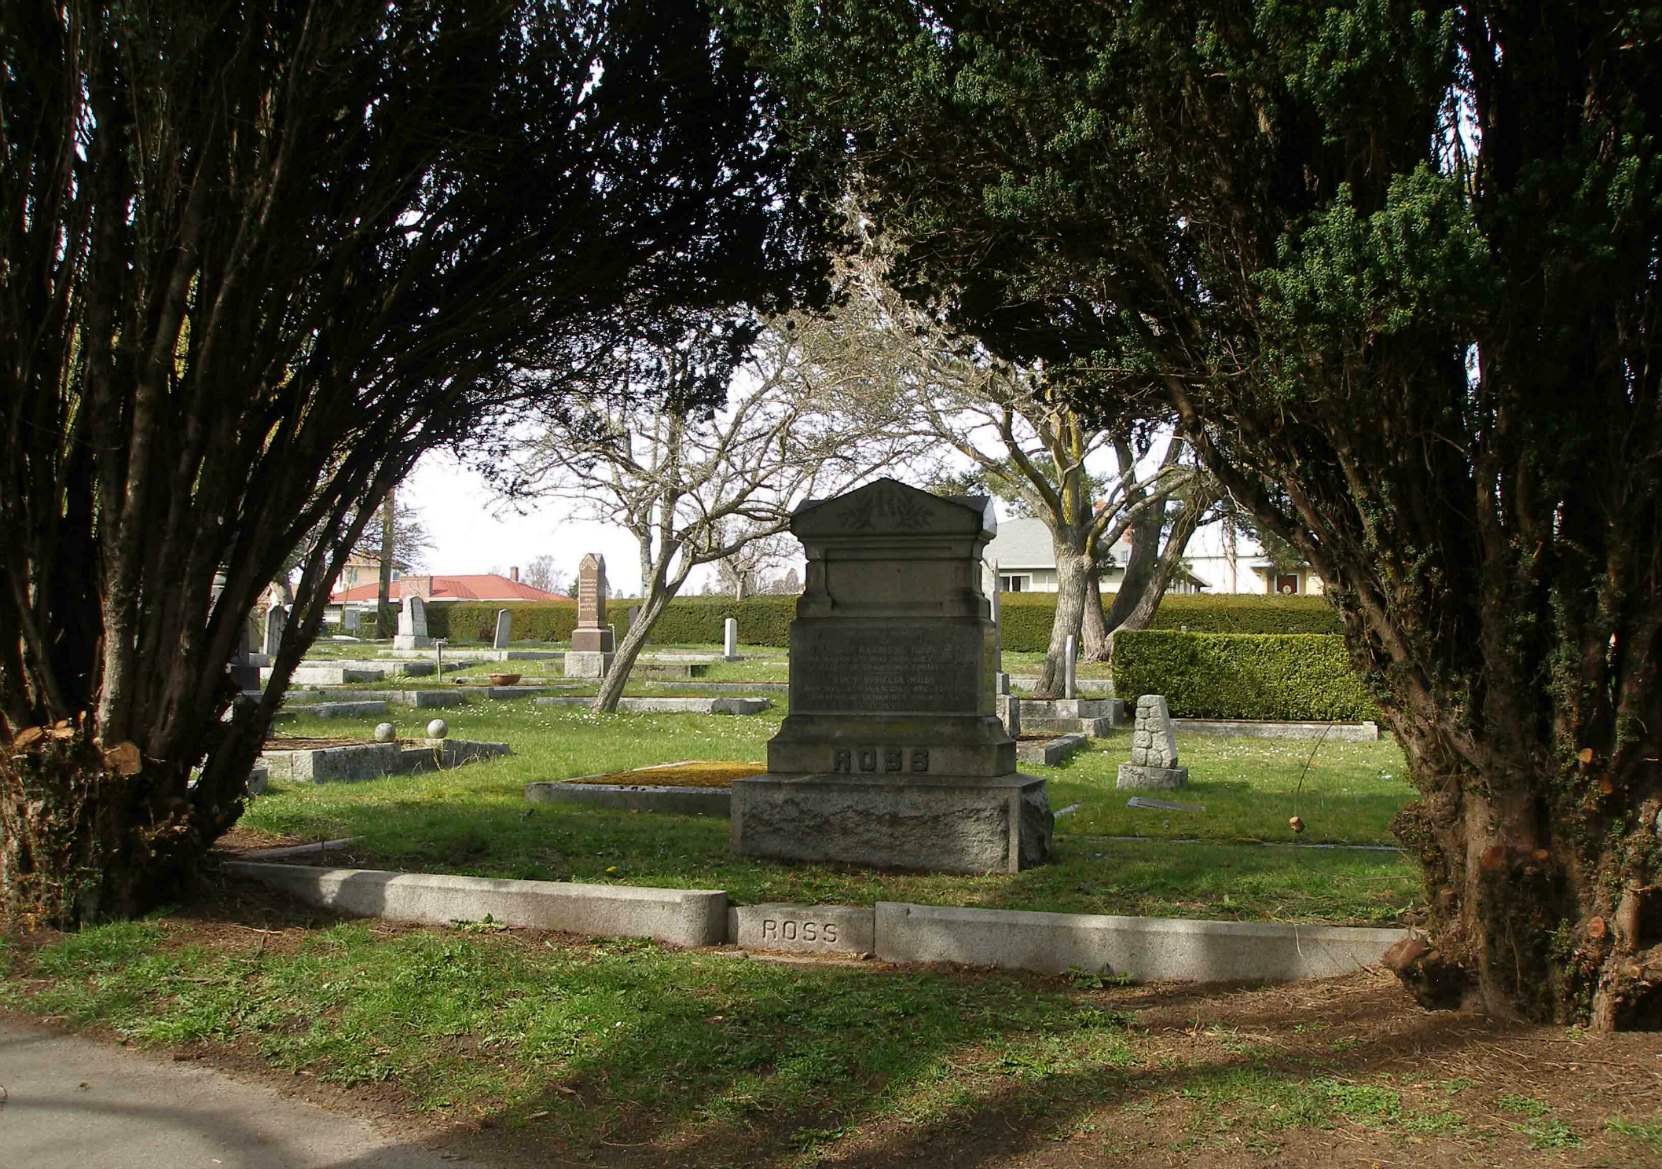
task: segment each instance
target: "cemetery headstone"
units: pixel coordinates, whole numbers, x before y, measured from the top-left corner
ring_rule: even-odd
[[[1044,780],[1015,771],[1015,744],[995,713],[993,679],[997,657],[989,602],[983,592],[981,556],[997,525],[988,499],[972,496],[940,498],[885,478],[834,499],[809,501],[794,511],[790,528],[808,551],[807,581],[790,632],[790,712],[768,746],[768,774],[737,780],[732,787],[731,842],[739,855],[951,872],[1017,871],[1048,859],[1053,825]]]
[[[426,617],[426,604],[423,598],[413,595],[405,598],[399,616],[398,631],[394,638],[394,649],[428,648],[433,644],[428,635]]]
[[[227,667],[234,685],[240,691],[258,691],[260,687],[260,669],[251,661],[251,641],[248,624],[244,622],[239,632],[235,649]],[[217,603],[226,585],[226,579],[224,573],[216,572],[211,581],[211,594],[213,601]]]
[[[1022,732],[1020,715],[1021,699],[1012,693],[1004,692],[995,694],[995,706],[1000,719],[1011,738],[1019,740]]]
[[[350,607],[344,607],[342,613],[342,630],[347,633],[356,633],[360,627],[360,614],[358,610]]]
[[[1179,766],[1175,737],[1166,699],[1163,695],[1143,695],[1137,700],[1131,761],[1119,767],[1116,787],[1122,790],[1169,790],[1186,787],[1188,775],[1187,768]]]
[[[569,677],[603,677],[610,667],[615,647],[615,637],[612,629],[605,624],[606,584],[604,558],[589,552],[580,561],[577,580],[577,623],[571,638],[571,651],[565,655],[565,675]]]
[[[266,609],[261,652],[273,659],[277,656],[287,623],[287,610],[279,604],[272,604]]]
[[[724,627],[724,659],[730,662],[739,660],[738,645],[738,624],[735,618],[725,618]]]
[[[1065,642],[1064,660],[1063,697],[1070,700],[1077,698],[1077,641],[1075,636],[1068,635]]]
[[[500,609],[497,613],[493,641],[493,649],[507,649],[509,645],[511,632],[511,611],[507,609]]]
[[[1004,674],[1002,666],[1002,632],[1001,617],[1000,576],[997,561],[983,561],[983,593],[989,600],[994,632],[995,673],[1005,679],[1000,693],[1008,692],[1007,678]]]

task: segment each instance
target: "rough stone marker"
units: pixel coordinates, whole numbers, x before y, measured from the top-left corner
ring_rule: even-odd
[[[981,555],[996,526],[990,500],[973,496],[941,498],[885,478],[832,500],[808,501],[794,512],[790,529],[804,544],[808,558],[806,587],[790,631],[790,712],[768,746],[768,774],[737,780],[732,787],[731,842],[740,855],[951,872],[1017,871],[1048,859],[1053,823],[1043,779],[1016,773],[1015,744],[997,717],[994,704],[995,634],[982,584]]]
[[[1172,722],[1164,695],[1143,695],[1137,700],[1131,761],[1119,767],[1116,787],[1122,790],[1169,790],[1186,787],[1188,775],[1187,768],[1179,766]]]
[[[564,670],[566,677],[604,677],[611,665],[615,644],[614,632],[605,622],[607,588],[604,559],[594,552],[584,555],[579,565],[577,591],[577,623],[572,635],[571,650],[565,655]]]

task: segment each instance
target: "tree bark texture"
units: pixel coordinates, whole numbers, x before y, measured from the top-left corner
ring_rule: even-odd
[[[1058,590],[1050,641],[1035,689],[1036,697],[1062,697],[1066,642],[1071,637],[1077,638],[1090,592],[1090,581],[1095,571],[1094,557],[1081,545],[1082,541],[1065,542],[1065,534],[1058,534],[1054,546],[1058,578]]]

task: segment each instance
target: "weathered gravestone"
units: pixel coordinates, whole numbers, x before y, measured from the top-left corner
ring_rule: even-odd
[[[234,685],[241,691],[258,691],[260,687],[260,670],[251,660],[251,642],[248,624],[245,620],[240,628],[235,649],[227,667]],[[223,573],[215,572],[211,584],[212,602],[217,603],[225,587],[226,579]]]
[[[507,649],[509,645],[511,632],[511,611],[507,609],[500,609],[497,613],[493,639],[493,649]]]
[[[346,606],[342,611],[342,630],[347,633],[356,633],[360,627],[360,614],[358,610]]]
[[[1167,790],[1186,787],[1188,775],[1187,768],[1179,767],[1173,727],[1165,697],[1161,695],[1143,695],[1137,700],[1131,762],[1119,766],[1116,788],[1124,790]]]
[[[724,659],[730,662],[740,660],[738,649],[738,624],[736,619],[729,617],[724,620]]]
[[[425,600],[418,596],[405,597],[399,617],[398,631],[394,638],[394,649],[411,649],[430,647],[433,643],[427,632]]]
[[[571,638],[571,650],[565,656],[565,675],[569,677],[603,677],[610,667],[615,647],[613,630],[605,624],[606,594],[606,577],[603,557],[589,552],[579,563],[577,589],[577,623]]]
[[[273,659],[277,656],[286,627],[288,610],[280,604],[270,604],[266,611],[263,632],[261,652]]]
[[[795,510],[790,527],[808,554],[807,584],[790,631],[790,712],[768,746],[768,774],[737,780],[732,787],[731,847],[741,855],[953,872],[1016,871],[1048,859],[1053,823],[1043,779],[1015,773],[1015,744],[994,713],[996,647],[981,575],[981,552],[996,528],[990,501],[972,496],[940,498],[886,479],[830,500],[810,501]]]

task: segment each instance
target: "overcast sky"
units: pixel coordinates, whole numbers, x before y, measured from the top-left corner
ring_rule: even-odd
[[[434,545],[423,567],[437,574],[460,575],[523,568],[538,554],[553,554],[557,570],[570,582],[583,555],[592,551],[605,557],[609,582],[615,592],[632,593],[638,589],[638,553],[635,542],[621,527],[571,519],[572,503],[560,499],[533,504],[526,515],[500,503],[481,476],[442,451],[425,455],[400,489],[400,500],[417,509]]]

